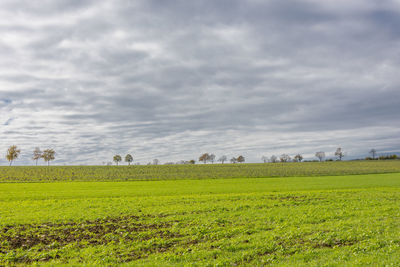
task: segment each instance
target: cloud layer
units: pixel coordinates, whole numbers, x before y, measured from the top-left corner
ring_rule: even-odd
[[[32,164],[31,155],[35,146],[57,150],[56,164],[100,164],[111,160],[114,153],[132,153],[136,162],[145,163],[159,157],[162,162],[196,158],[206,151],[231,156],[243,154],[249,162],[259,162],[262,155],[303,153],[308,158],[321,149],[331,156],[338,145],[344,148],[349,157],[365,156],[372,147],[381,152],[400,151],[400,75],[400,3],[396,1],[326,0],[281,1],[235,0],[184,1],[152,0],[69,1],[39,1],[5,0],[0,3],[0,142],[1,164],[5,164],[4,154],[9,144],[19,145],[24,152],[18,164]]]

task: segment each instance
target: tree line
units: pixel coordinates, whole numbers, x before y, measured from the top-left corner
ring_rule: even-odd
[[[55,159],[55,156],[56,152],[52,149],[46,149],[42,151],[41,152],[40,148],[36,147],[34,150],[32,155],[32,159],[36,162],[36,167],[37,165],[39,160],[42,159],[49,165],[51,161]],[[14,161],[19,158],[21,151],[16,145],[13,145],[8,148],[6,155],[6,158],[9,162],[9,166],[11,166]]]
[[[272,155],[271,157],[263,156],[261,158],[262,162],[266,163],[268,162],[272,163],[283,162],[281,163],[290,162],[302,162],[304,158],[303,158],[302,154],[297,154],[292,157],[287,154],[283,154],[279,156]],[[228,157],[226,155],[222,155],[217,159],[215,155],[211,153],[204,153],[198,158],[198,162],[201,162],[205,164],[209,162],[210,163],[219,162],[223,164],[228,161]],[[364,158],[367,160],[376,160],[378,159],[382,160],[387,159],[397,159],[397,155],[379,156],[378,158],[376,149],[372,149],[368,152],[372,157]],[[347,155],[340,146],[333,154],[336,158],[336,160],[341,161]],[[310,160],[313,161],[333,161],[333,159],[326,159],[326,155],[324,151],[317,151],[314,156],[319,160]],[[182,164],[194,164],[197,162],[193,160],[182,160],[175,163],[173,162],[167,162],[163,165]],[[229,161],[232,163],[241,163],[245,162],[245,157],[241,155],[237,157],[232,157]],[[119,155],[115,155],[112,160],[118,165],[122,161],[122,157]],[[131,154],[127,154],[124,159],[130,166],[133,161]],[[159,165],[160,163],[158,159],[154,159],[153,162],[146,163],[148,165]],[[110,161],[108,165],[112,165]]]
[[[198,161],[201,162],[205,163],[209,162],[213,163],[217,161],[222,163],[223,164],[228,161],[228,157],[225,155],[223,155],[216,160],[216,156],[214,154],[208,153],[204,153],[199,157]],[[165,165],[180,164],[194,164],[197,162],[193,159],[189,160],[182,160],[175,163],[173,162],[167,162],[163,164]],[[237,156],[239,157],[232,157],[230,160],[231,163],[241,163],[245,162],[245,157],[241,155]],[[122,163],[123,158],[121,155],[117,154],[113,156],[113,160],[117,166],[118,166],[121,161]],[[133,162],[133,158],[131,154],[127,154],[124,158],[124,160],[129,166]],[[151,162],[147,163],[147,165],[159,165],[160,163],[159,159],[155,159]],[[107,165],[111,165],[110,161]]]
[[[55,159],[56,152],[52,149],[46,149],[42,151],[39,147],[36,147],[32,154],[32,160],[34,160],[37,167],[39,159],[43,159],[48,165]],[[265,163],[269,162],[273,163],[280,162],[302,162],[304,157],[300,154],[296,154],[293,158],[287,154],[283,154],[278,157],[274,155],[270,157],[262,156],[261,160]],[[228,157],[226,155],[222,155],[217,160],[215,155],[211,153],[203,153],[197,160],[204,163],[210,162],[213,163],[217,161],[223,164],[228,161]],[[6,158],[11,166],[14,161],[19,158],[21,151],[16,145],[11,145],[7,151]],[[365,160],[385,160],[396,159],[398,158],[396,154],[377,157],[377,153],[376,149],[372,149],[368,152],[372,157],[366,157]],[[345,157],[345,154],[341,147],[338,147],[333,155],[340,161]],[[175,163],[173,162],[166,162],[165,165],[174,164],[195,164],[197,161],[193,160],[182,160]],[[232,163],[241,163],[245,162],[245,157],[241,155],[237,157],[232,157],[229,161]],[[315,153],[315,157],[321,162],[325,160],[326,156],[325,151],[319,151]],[[124,157],[124,161],[130,165],[133,161],[133,157],[130,153]],[[123,158],[118,154],[112,157],[117,166]],[[146,165],[159,165],[161,162],[157,159],[153,160]],[[332,161],[332,159],[328,159],[327,161]],[[110,161],[107,165],[111,165]]]
[[[261,159],[264,163],[271,162],[271,163],[284,162],[302,162],[304,158],[301,154],[296,154],[293,158],[287,154],[283,154],[279,156],[279,159],[277,156],[273,155],[269,158],[265,156],[262,156]],[[334,154],[337,159],[337,160],[341,161],[344,156],[345,158],[345,154],[342,149],[342,148],[339,147]],[[324,151],[319,151],[315,153],[315,157],[321,162],[325,159],[326,156]]]
[[[133,162],[133,158],[131,154],[127,154],[125,157],[125,162],[129,163],[127,164],[129,165]],[[122,161],[122,157],[120,155],[116,155],[113,157],[113,161],[117,164],[115,165],[119,165],[119,161],[120,162]]]
[[[215,161],[216,156],[214,154],[204,153],[199,158],[199,162],[203,162],[204,164],[208,162],[214,163]],[[231,163],[241,163],[245,162],[245,157],[241,155],[237,156],[239,157],[232,157],[230,160]],[[218,162],[220,162],[223,164],[227,161],[227,157],[226,155],[222,155],[219,159],[218,157]]]
[[[273,154],[270,158],[262,155],[261,159],[264,163],[271,162],[271,163],[284,162],[302,162],[304,157],[300,154],[296,154],[293,158],[291,157],[287,154],[282,154],[282,155],[278,157],[274,155]],[[366,157],[365,160],[382,160],[397,159],[398,157],[396,154],[377,157],[377,151],[376,149],[372,149],[367,153],[371,154],[371,157]],[[341,147],[338,147],[333,155],[336,157],[336,160],[341,161],[346,155],[344,151],[343,151]],[[329,159],[325,160],[326,155],[324,151],[319,151],[315,153],[315,156],[320,162],[324,161],[332,161],[332,159]]]

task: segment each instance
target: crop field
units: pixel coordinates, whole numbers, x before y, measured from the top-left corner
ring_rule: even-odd
[[[14,167],[12,168],[6,167],[0,167],[0,182],[43,182],[66,181],[117,181],[150,180],[187,179],[242,178],[279,177],[304,176],[341,175],[382,173],[391,173],[400,172],[400,160],[385,161],[354,161],[332,162],[318,162],[284,163],[250,164],[218,164],[174,165],[142,166],[65,166]]]
[[[18,183],[0,183],[0,265],[22,265],[35,264],[52,266],[57,264],[99,266],[125,265],[134,266],[180,266],[184,265],[205,266],[225,266],[256,265],[290,266],[397,265],[400,261],[400,172],[343,176],[334,171],[335,176],[258,178],[192,179],[113,182],[88,182]],[[394,171],[398,163],[390,162],[386,170]],[[13,177],[2,174],[3,181]],[[17,173],[26,168],[15,168]],[[55,166],[50,172],[57,173]],[[340,162],[339,167],[346,166]]]

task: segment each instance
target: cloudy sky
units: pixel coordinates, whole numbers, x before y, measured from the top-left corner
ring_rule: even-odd
[[[16,144],[23,150],[17,164],[32,164],[31,155],[35,146],[55,149],[57,153],[55,164],[100,164],[111,160],[113,155],[131,153],[136,162],[146,163],[157,157],[162,162],[195,159],[205,151],[230,157],[243,154],[248,162],[260,162],[261,156],[302,153],[306,157],[313,157],[316,151],[324,151],[331,157],[338,146],[342,147],[348,158],[368,155],[370,149],[375,148],[380,152],[400,151],[400,0],[201,0],[197,1],[177,0],[40,0],[1,0],[0,8],[0,165],[6,165],[5,155],[8,145]]]

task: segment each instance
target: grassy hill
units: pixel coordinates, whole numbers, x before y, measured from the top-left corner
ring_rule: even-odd
[[[400,219],[400,173],[382,174],[312,177],[214,179],[143,181],[130,181],[122,183],[102,182],[16,183],[0,183],[0,265],[21,265],[37,264],[45,266],[63,265],[72,266],[114,266],[118,265],[139,266],[244,266],[257,266],[270,264],[276,266],[369,266],[397,265],[400,261]]]

